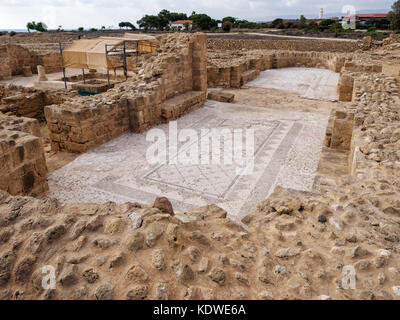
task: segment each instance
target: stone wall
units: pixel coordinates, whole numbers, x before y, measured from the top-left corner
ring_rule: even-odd
[[[82,107],[78,105],[73,105],[68,109],[65,108],[65,104],[45,106],[45,115],[48,127],[50,131],[51,147],[53,151],[66,151],[78,153],[84,152],[95,146],[100,145],[117,137],[129,130],[128,107],[126,100],[122,99],[120,101],[100,103],[94,107]]]
[[[17,45],[7,45],[7,50],[9,58],[9,64],[11,71],[12,76],[24,74],[23,66],[30,66],[33,72],[36,67],[38,63],[38,59],[36,55],[30,52],[29,50]]]
[[[163,122],[168,121],[203,105],[206,99],[207,85],[206,60],[206,35],[201,34],[183,35],[182,42],[177,36],[165,37],[161,40],[164,50],[160,50],[159,55],[148,61],[138,73],[137,80],[130,79],[126,82],[118,85],[104,94],[88,98],[77,99],[73,103],[69,101],[59,105],[45,106],[45,114],[50,132],[51,145],[53,151],[83,152],[102,144],[128,131],[141,132]]]
[[[354,78],[349,75],[350,74],[344,73],[340,75],[340,77],[337,89],[338,90],[339,100],[340,101],[348,102],[352,101],[353,97],[354,82]]]
[[[6,46],[0,46],[0,62],[1,60],[0,67],[0,80],[5,79],[9,79],[12,75],[12,73],[10,67],[9,58],[7,48]]]
[[[354,118],[354,114],[349,114],[345,112],[336,111],[334,116],[332,129],[332,133],[329,145],[330,148],[340,150],[350,151],[354,147],[353,140],[353,130],[355,125]]]
[[[345,64],[346,58],[340,55],[330,53],[318,52],[297,52],[281,51],[275,52],[271,51],[263,52],[254,52],[244,53],[240,60],[234,60],[230,63],[229,56],[219,68],[220,60],[214,65],[212,60],[209,60],[207,70],[209,87],[222,87],[226,88],[230,87],[237,88],[252,80],[258,76],[259,72],[270,69],[294,67],[307,67],[324,68],[336,72],[340,72]]]
[[[48,191],[48,186],[46,178],[47,170],[43,146],[40,137],[40,129],[37,120],[26,118],[19,118],[0,114],[0,189],[8,192],[13,195],[21,195],[40,196]]]
[[[37,73],[37,65],[41,65],[45,66],[47,72],[57,72],[61,71],[61,60],[58,51],[48,52],[33,51],[26,47],[18,45],[8,44],[6,45],[0,45],[0,57],[2,64],[0,67],[0,80],[9,78],[18,75],[24,75],[24,67],[30,67],[32,73]]]
[[[41,119],[44,117],[44,106],[57,103],[62,103],[66,96],[70,94],[65,92],[64,90],[58,92],[56,91],[46,91],[18,86],[7,84],[9,85],[0,85],[0,112],[18,116]]]

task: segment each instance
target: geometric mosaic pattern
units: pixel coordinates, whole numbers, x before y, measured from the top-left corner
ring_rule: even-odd
[[[267,198],[276,185],[307,191],[311,190],[314,180],[327,122],[327,116],[317,114],[279,111],[233,104],[208,101],[204,107],[178,119],[178,129],[191,128],[201,134],[201,129],[221,128],[240,129],[252,128],[254,132],[255,151],[255,165],[252,174],[243,176],[237,174],[237,165],[212,164],[204,165],[174,165],[166,164],[151,166],[146,160],[146,151],[151,143],[146,141],[146,133],[141,134],[129,133],[91,151],[81,155],[71,163],[48,175],[51,192],[49,196],[57,198],[63,202],[101,202],[114,201],[119,203],[132,202],[150,203],[158,196],[165,196],[169,198],[177,212],[186,210],[213,203],[217,204],[227,210],[231,217],[239,219],[254,210],[256,205]],[[164,131],[168,137],[168,124],[157,126]]]

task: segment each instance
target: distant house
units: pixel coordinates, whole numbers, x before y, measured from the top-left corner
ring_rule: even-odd
[[[189,24],[189,29],[192,29],[193,23],[193,21],[191,20],[179,20],[171,23],[171,28],[175,28],[184,30],[185,28],[185,24]]]
[[[355,22],[360,24],[361,26],[365,26],[368,20],[373,19],[381,19],[386,18],[388,17],[388,13],[371,13],[369,14],[350,14],[343,17],[341,23],[344,24],[350,24],[350,23],[352,19],[355,19]]]

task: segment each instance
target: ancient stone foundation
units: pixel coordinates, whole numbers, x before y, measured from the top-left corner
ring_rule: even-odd
[[[40,129],[37,120],[26,118],[20,118],[0,115],[0,126],[1,130],[0,137],[0,189],[8,192],[13,195],[25,195],[38,196],[43,194],[48,191],[48,187],[46,177],[47,170],[43,147],[40,137]]]
[[[64,91],[56,92],[58,91],[46,91],[30,88],[21,87],[12,85],[0,85],[0,112],[7,114],[32,118],[44,118],[44,106],[56,103],[62,103],[67,95],[72,95],[72,93],[67,93]]]
[[[57,44],[52,44],[52,50],[45,50],[44,45],[38,45],[36,50],[29,46],[25,46],[13,44],[7,44],[5,45],[0,45],[0,59],[1,63],[0,68],[0,80],[12,78],[12,76],[21,75],[28,76],[32,74],[27,73],[27,69],[35,73],[38,65],[44,65],[47,72],[57,72],[61,71],[61,62]]]
[[[339,101],[348,102],[352,101],[353,95],[354,84],[354,80],[350,75],[346,74],[341,74],[338,85],[338,89]]]
[[[140,74],[147,78],[147,82],[155,83],[149,89],[143,90],[145,84],[137,83],[138,89],[132,84],[127,84],[127,90],[140,89],[134,93],[128,91],[124,94],[116,94],[111,97],[107,96],[95,98],[83,104],[67,102],[63,104],[48,106],[44,109],[50,132],[51,146],[54,151],[84,152],[94,147],[102,144],[126,132],[141,132],[161,123],[174,119],[203,105],[206,100],[207,88],[206,53],[206,35],[202,34],[193,35],[190,41],[173,54],[157,56],[151,65],[145,66]]]
[[[208,87],[238,88],[250,81],[254,80],[258,76],[260,72],[271,69],[294,67],[309,67],[329,69],[335,72],[341,72],[345,62],[345,57],[337,54],[318,52],[300,52],[280,51],[276,52],[272,51],[258,51],[254,52],[244,53],[242,58],[238,61],[226,59],[221,67],[215,64],[210,60],[207,69]]]

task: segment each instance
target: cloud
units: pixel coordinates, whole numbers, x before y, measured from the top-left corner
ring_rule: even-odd
[[[200,13],[206,13],[218,20],[226,16],[234,16],[242,19],[255,20],[265,17],[281,17],[305,14],[317,17],[321,7],[327,13],[341,12],[341,8],[345,5],[350,4],[355,6],[357,10],[369,10],[390,8],[394,0],[332,0],[325,2],[318,0],[221,0],[149,0],[143,1],[121,0],[72,0],[68,1],[62,0],[0,0],[0,29],[25,28],[27,21],[44,21],[51,29],[61,25],[65,28],[76,28],[81,26],[86,27],[117,26],[120,21],[130,21],[135,23],[145,14],[157,14],[160,10],[165,9],[172,11],[185,12],[189,14],[193,11]]]

